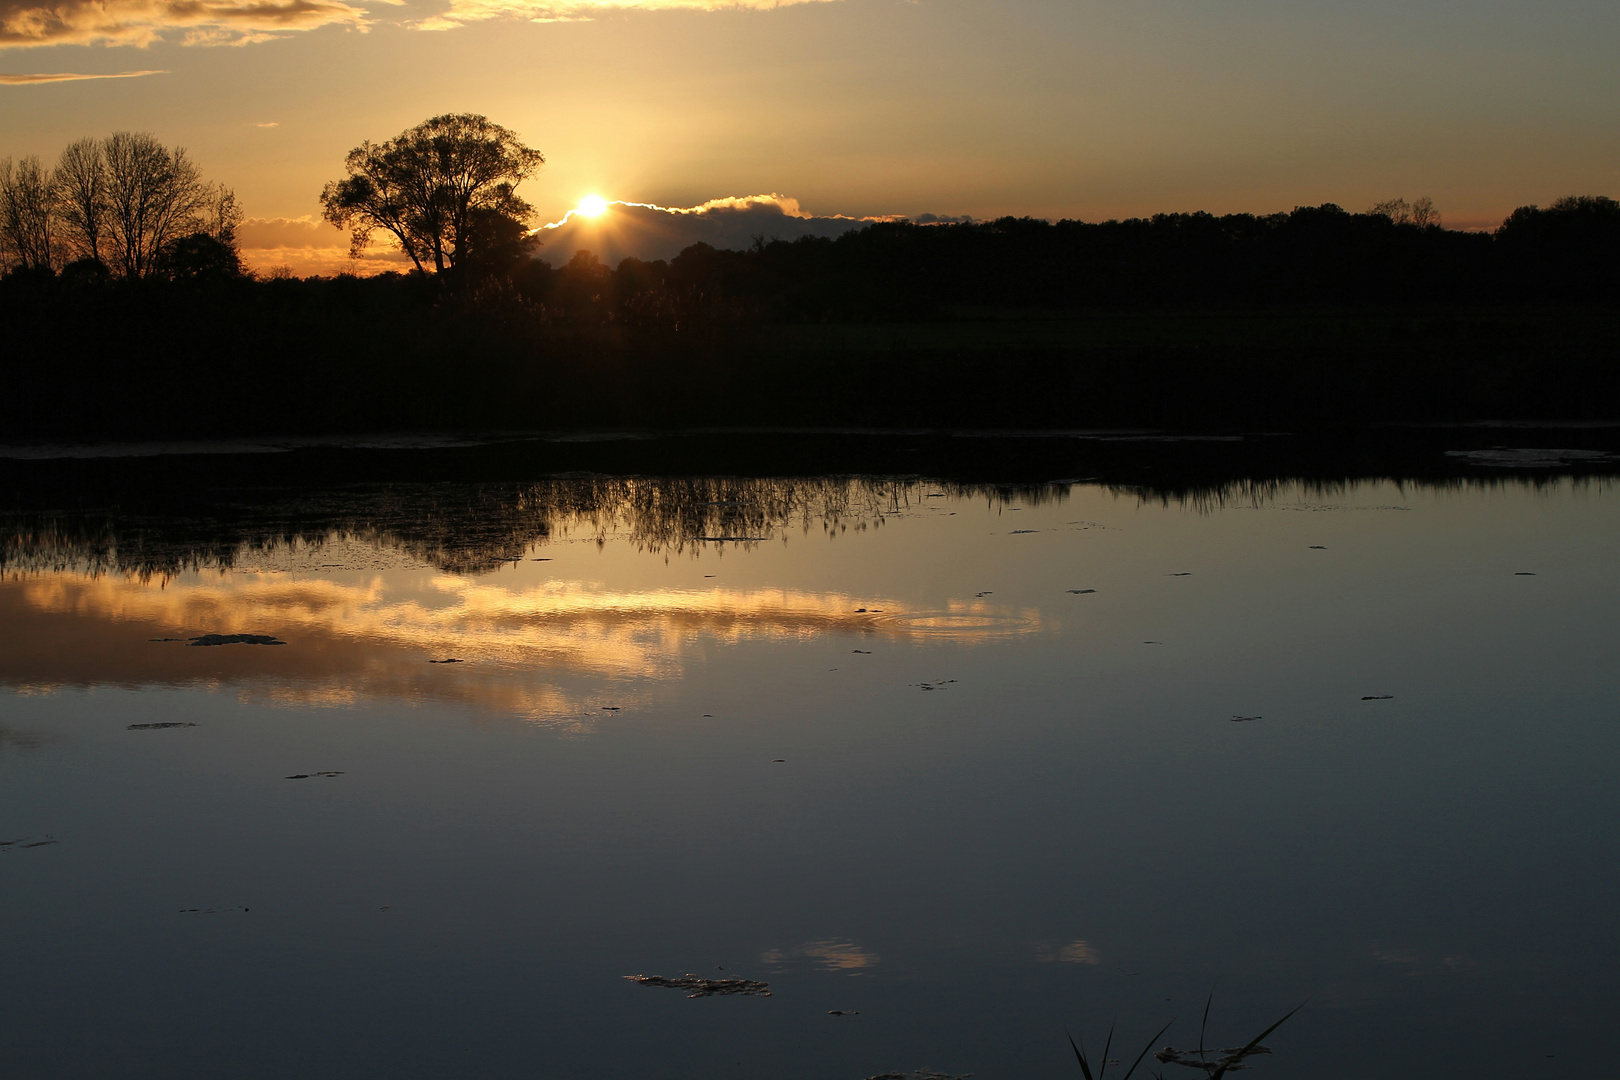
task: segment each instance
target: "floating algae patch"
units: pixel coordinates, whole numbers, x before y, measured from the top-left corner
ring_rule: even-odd
[[[686,996],[693,998],[720,995],[741,995],[772,996],[767,982],[739,978],[709,979],[689,974],[683,977],[673,979],[660,976],[630,975],[622,978],[644,985],[675,988],[690,991]]]
[[[199,725],[192,722],[156,722],[152,723],[140,723],[127,725],[127,730],[156,730],[194,727]]]

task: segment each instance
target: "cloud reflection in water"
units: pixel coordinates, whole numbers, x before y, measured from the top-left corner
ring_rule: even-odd
[[[617,705],[646,701],[653,682],[678,678],[693,643],[816,638],[828,634],[905,638],[992,635],[1038,628],[1037,612],[1001,613],[975,601],[956,605],[948,612],[911,612],[898,600],[781,588],[737,588],[614,590],[586,581],[556,579],[526,585],[432,572],[373,573],[351,581],[267,573],[231,573],[142,582],[137,576],[44,572],[0,583],[0,613],[13,638],[0,660],[0,685],[234,686],[243,700],[336,707],[377,699],[450,701],[534,719],[576,718],[599,709],[607,680]],[[287,648],[188,647],[183,640],[202,633],[270,633],[288,642]],[[450,657],[464,662],[453,666],[426,663]]]

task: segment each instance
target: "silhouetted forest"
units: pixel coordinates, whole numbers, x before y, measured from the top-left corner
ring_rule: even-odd
[[[116,278],[86,268],[15,270],[0,281],[6,382],[0,416],[8,441],[384,430],[817,425],[1015,428],[1162,425],[1213,430],[1399,420],[1614,417],[1620,337],[1620,202],[1587,196],[1515,211],[1495,233],[1464,233],[1326,205],[1271,216],[1186,214],[1100,223],[1014,219],[972,224],[879,223],[836,239],[760,240],[743,252],[692,246],[668,263],[628,259],[613,269],[586,253],[510,251],[471,275],[256,279],[205,252],[170,251],[149,276]]]

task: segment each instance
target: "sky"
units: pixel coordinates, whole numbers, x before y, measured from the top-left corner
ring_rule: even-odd
[[[815,217],[1013,215],[1098,220],[1167,211],[1271,212],[1330,201],[1358,211],[1386,198],[1432,196],[1450,227],[1492,227],[1515,207],[1574,194],[1620,194],[1620,4],[1595,0],[1367,0],[816,0],[787,4],[698,0],[273,0],[0,0],[0,156],[53,158],[73,138],[139,129],[186,148],[208,176],[234,187],[250,220],[243,242],[344,251],[344,236],[318,221],[318,193],[362,139],[380,141],[440,112],[478,112],[515,131],[548,162],[522,189],[543,224],[561,221],[585,196],[675,208],[775,193]]]

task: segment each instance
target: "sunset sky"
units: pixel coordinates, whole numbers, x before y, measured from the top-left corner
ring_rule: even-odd
[[[435,113],[471,110],[515,130],[549,160],[523,191],[544,221],[555,221],[587,194],[684,208],[727,196],[781,192],[815,215],[1028,215],[1093,219],[1175,210],[1271,212],[1331,200],[1358,211],[1386,197],[1432,195],[1450,226],[1493,225],[1514,206],[1576,193],[1620,194],[1620,5],[1589,0],[1375,0],[1358,4],[1297,0],[1007,0],[819,0],[782,6],[665,0],[610,5],[589,0],[270,0],[246,5],[206,0],[0,0],[0,157],[38,154],[50,160],[73,138],[132,128],[187,147],[207,175],[234,187],[251,219],[313,218],[322,183],[340,175],[344,153],[364,139],[382,140]],[[336,248],[344,238],[325,225],[308,234]]]

